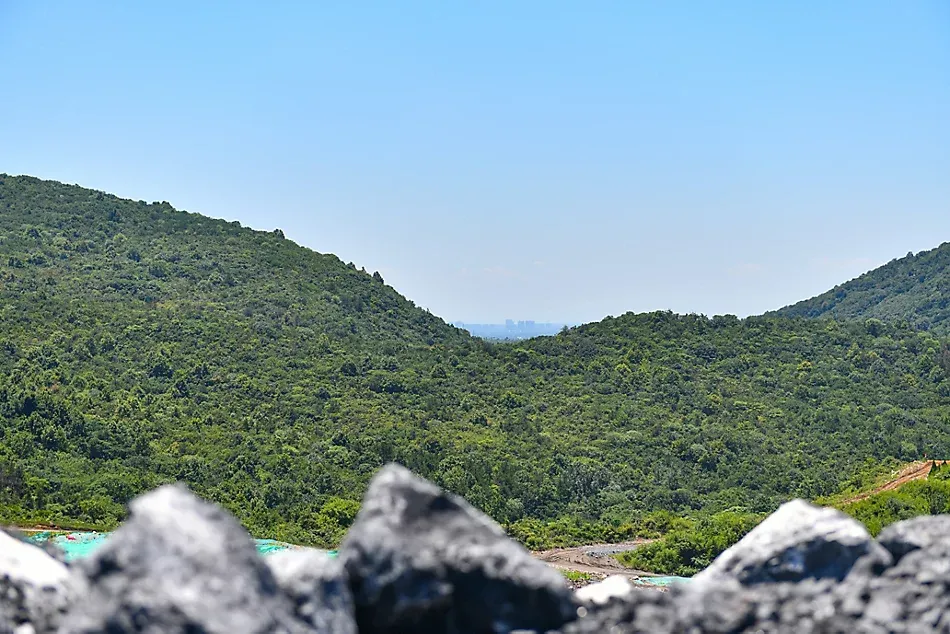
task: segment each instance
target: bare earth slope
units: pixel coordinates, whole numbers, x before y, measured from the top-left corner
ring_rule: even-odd
[[[905,484],[912,481],[926,479],[930,472],[934,464],[941,465],[946,463],[946,460],[928,460],[912,462],[908,464],[899,471],[891,478],[869,490],[858,493],[841,501],[841,505],[848,504],[861,501],[879,493],[896,489]]]

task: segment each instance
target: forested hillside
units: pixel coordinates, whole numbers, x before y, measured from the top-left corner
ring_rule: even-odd
[[[611,318],[560,335],[502,348],[509,373],[518,376],[520,385],[532,385],[511,399],[529,410],[527,418],[562,446],[571,446],[580,463],[590,466],[584,477],[597,501],[593,508],[609,508],[620,500],[633,500],[647,508],[728,508],[767,509],[778,500],[793,496],[814,497],[835,491],[868,458],[898,457],[905,460],[922,454],[941,455],[950,447],[950,353],[945,342],[928,333],[891,325],[753,317],[744,320],[654,313]]]
[[[394,460],[468,498],[529,542],[627,535],[650,510],[767,511],[791,496],[814,497],[836,491],[869,458],[911,459],[950,452],[950,352],[944,340],[906,325],[761,317],[743,320],[658,313],[617,317],[542,339],[494,345],[473,338],[414,306],[376,276],[293,244],[277,232],[261,232],[175,210],[165,203],[128,202],[100,192],[24,177],[0,178],[0,520],[115,523],[130,497],[163,481],[185,480],[201,495],[229,506],[255,534],[305,543],[332,543],[351,520],[367,479],[383,463]]]
[[[408,302],[376,276],[298,246],[278,233],[255,232],[230,223],[173,210],[168,204],[125,201],[103,193],[31,178],[0,177],[0,369],[0,404],[3,414],[3,471],[5,501],[96,522],[115,520],[128,497],[162,480],[186,479],[202,494],[229,504],[260,531],[319,508],[335,493],[351,498],[370,472],[392,457],[389,435],[425,427],[440,402],[429,375],[449,343],[460,355],[479,347],[473,339]]]
[[[829,317],[841,320],[875,318],[888,321],[905,321],[921,329],[929,329],[944,335],[950,334],[950,243],[944,243],[938,248],[902,257],[815,297],[781,309],[774,314],[799,317]]]

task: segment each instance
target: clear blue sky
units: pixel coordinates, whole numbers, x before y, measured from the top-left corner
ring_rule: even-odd
[[[589,321],[631,310],[753,314],[808,297],[890,259],[950,241],[950,2],[943,0],[736,2],[177,2],[96,2],[0,0],[0,171],[73,182],[136,199],[155,200],[262,229],[279,228],[302,244],[380,272],[403,294],[448,320],[495,321],[518,319]]]

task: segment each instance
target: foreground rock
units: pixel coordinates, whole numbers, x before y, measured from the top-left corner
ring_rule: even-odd
[[[925,549],[932,553],[941,552],[950,557],[950,515],[923,516],[895,523],[885,528],[878,537],[878,542],[891,553],[895,560],[900,560],[904,555],[917,550]]]
[[[76,601],[63,627],[65,633],[94,632],[217,632],[307,632],[313,629],[297,617],[291,600],[279,587],[271,571],[257,552],[249,536],[234,518],[221,509],[201,501],[183,487],[164,486],[136,500],[130,506],[130,519],[90,558],[82,562],[77,571],[87,588],[81,600]]]
[[[53,631],[58,627],[62,616],[70,603],[71,585],[69,572],[65,564],[43,550],[0,531],[0,631],[9,632],[15,631],[28,632],[30,628],[39,632]]]
[[[871,539],[861,524],[839,513],[797,501],[783,506],[689,583],[673,589],[669,594],[634,592],[622,601],[610,601],[601,609],[588,603],[588,614],[564,628],[564,633],[579,634],[609,631],[613,633],[736,632],[806,633],[817,632],[950,632],[950,553],[947,549],[946,518],[922,518],[896,524],[881,535],[885,547]]]
[[[353,598],[340,561],[318,551],[304,549],[284,551],[268,557],[267,562],[282,590],[293,600],[296,615],[319,632],[332,632],[340,634],[353,634],[357,632],[354,616]]]
[[[561,574],[539,561],[511,539],[492,520],[462,500],[417,477],[402,467],[391,465],[383,468],[370,484],[361,509],[339,551],[354,594],[357,621],[360,633],[435,632],[506,632],[516,629],[552,630],[576,617],[577,608]]]
[[[785,505],[689,583],[674,586],[669,593],[638,589],[619,576],[572,593],[558,572],[535,559],[508,538],[495,523],[460,499],[398,467],[388,466],[374,480],[336,561],[312,550],[288,551],[266,560],[258,556],[249,537],[233,517],[179,487],[163,487],[132,502],[130,519],[94,556],[71,568],[42,549],[0,532],[0,634],[105,633],[335,632],[339,634],[429,632],[492,634],[517,630],[571,634],[673,633],[950,632],[950,516],[917,518],[888,527],[875,542],[860,524],[842,514],[797,501]]]
[[[619,575],[613,575],[601,581],[582,587],[575,592],[575,599],[580,602],[585,609],[589,606],[604,606],[616,601],[621,601],[629,599],[633,593],[637,591],[627,578]]]
[[[833,578],[840,581],[845,577],[858,559],[874,551],[878,556],[887,557],[883,548],[873,542],[866,529],[852,518],[834,509],[816,507],[800,499],[785,504],[750,532],[740,542],[723,552],[710,566],[695,577],[697,583],[714,582],[723,577],[732,578],[745,585],[765,582],[798,581],[808,578]]]

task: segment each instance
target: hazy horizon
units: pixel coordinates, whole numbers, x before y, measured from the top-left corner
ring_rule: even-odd
[[[507,321],[531,321],[541,324],[555,324],[573,326],[596,322],[608,317],[615,317],[628,313],[643,313],[659,311],[671,311],[678,314],[698,314],[710,317],[718,315],[732,315],[741,318],[762,314],[782,308],[810,298],[829,290],[835,286],[848,282],[895,259],[899,259],[911,253],[918,253],[931,250],[950,240],[943,240],[931,247],[899,254],[871,266],[846,279],[840,279],[808,296],[790,300],[789,302],[757,312],[749,313],[726,312],[712,313],[692,310],[686,311],[677,311],[670,308],[659,307],[645,310],[623,310],[613,313],[606,313],[599,317],[583,321],[575,321],[557,318],[541,319],[523,315],[514,317],[510,315],[504,316],[494,321],[481,321],[463,318],[453,319],[446,318],[417,301],[384,278],[385,282],[410,300],[440,317],[445,322],[452,325],[463,324],[471,326],[480,325],[505,325]],[[339,257],[341,261],[348,263],[352,262],[357,268],[368,268],[344,257],[340,254],[326,251],[321,253],[329,253]],[[276,227],[252,226],[242,222],[243,227],[257,231],[269,231]],[[295,239],[293,235],[285,235],[285,237],[305,247],[313,249]],[[30,176],[50,180],[34,174],[11,174],[11,176]],[[120,196],[134,200],[144,200],[146,199],[134,196]],[[195,213],[202,213],[180,208],[172,203],[177,210]],[[80,183],[69,183],[93,189],[100,189]],[[232,221],[240,219],[218,217],[217,218]],[[107,193],[117,195],[113,191],[103,190]],[[367,271],[373,272],[372,268]]]
[[[65,181],[135,199],[169,201],[174,207],[267,230],[279,227],[295,242],[379,273],[398,291],[448,322],[501,323],[512,316],[542,322],[587,323],[609,315],[656,310],[707,314],[757,315],[813,296],[907,253],[931,249],[950,239],[950,9],[944,1],[805,3],[783,6],[753,2],[657,4],[485,3],[450,8],[434,2],[373,6],[233,3],[223,10],[181,2],[144,6],[93,2],[80,6],[60,0],[41,4],[14,1],[0,4],[0,52],[8,61],[5,99],[0,101],[1,172]]]

